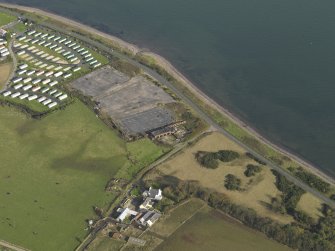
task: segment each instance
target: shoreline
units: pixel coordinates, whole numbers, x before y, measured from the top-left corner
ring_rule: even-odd
[[[316,166],[291,152],[273,143],[264,137],[256,130],[248,125],[234,114],[220,105],[201,90],[178,70],[167,60],[163,57],[146,49],[142,49],[135,45],[125,41],[115,36],[105,33],[87,25],[57,14],[37,8],[5,3],[0,2],[0,6],[38,14],[39,15],[50,17],[52,19],[59,21],[75,28],[83,29],[89,33],[93,33],[111,41],[120,47],[131,51],[134,55],[138,54],[151,57],[155,60],[156,63],[167,71],[171,75],[184,85],[194,95],[198,97],[206,104],[217,110],[226,117],[245,130],[251,135],[263,143],[269,146],[278,152],[289,157],[307,170],[325,180],[335,186],[335,176],[334,178],[325,173]]]

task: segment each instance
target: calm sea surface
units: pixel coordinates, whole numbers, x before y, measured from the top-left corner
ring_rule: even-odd
[[[324,171],[335,177],[335,0],[188,0],[14,0],[6,2],[23,4],[42,8],[78,20],[163,55],[205,92],[221,104],[232,111],[272,141],[281,145],[320,167]]]

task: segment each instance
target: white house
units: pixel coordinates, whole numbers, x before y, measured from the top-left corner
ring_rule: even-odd
[[[148,189],[150,190],[144,191],[143,196],[146,197],[147,197],[154,200],[161,200],[163,198],[161,189],[154,189],[151,187]]]

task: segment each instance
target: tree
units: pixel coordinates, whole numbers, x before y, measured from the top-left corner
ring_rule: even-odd
[[[240,190],[241,180],[234,175],[230,174],[229,174],[225,176],[225,187],[229,190]]]
[[[262,168],[261,170],[261,167],[256,165],[249,164],[248,163],[247,168],[244,173],[245,175],[245,176],[249,177],[253,176],[257,173],[261,172]]]
[[[222,161],[223,162],[229,162],[234,160],[240,157],[239,153],[238,153],[234,151],[228,150],[221,150],[216,153],[216,158]]]

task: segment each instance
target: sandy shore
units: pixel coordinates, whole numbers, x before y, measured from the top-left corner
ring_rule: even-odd
[[[175,77],[178,81],[182,83],[195,95],[202,99],[205,103],[219,111],[237,124],[248,131],[252,135],[265,144],[269,145],[277,151],[289,157],[300,165],[332,184],[335,185],[335,179],[324,173],[315,166],[300,158],[288,151],[274,144],[262,136],[255,130],[247,125],[229,111],[221,106],[203,92],[173,66],[171,63],[161,56],[151,52],[144,50],[133,44],[127,42],[109,34],[107,34],[96,29],[73,20],[40,9],[5,3],[0,3],[4,7],[20,9],[21,10],[46,16],[70,26],[76,28],[85,30],[87,32],[96,34],[106,39],[108,39],[120,47],[128,50],[135,54],[142,53],[140,54],[150,56],[171,75]]]

